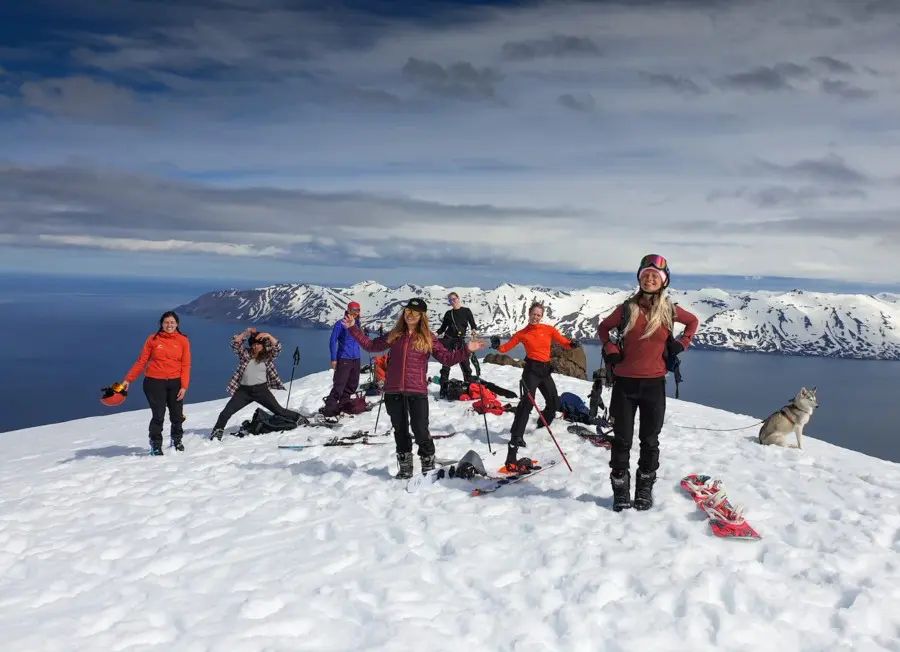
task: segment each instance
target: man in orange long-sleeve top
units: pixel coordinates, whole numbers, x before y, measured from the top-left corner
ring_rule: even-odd
[[[559,403],[557,389],[551,375],[551,343],[554,341],[566,348],[574,348],[580,345],[577,341],[568,339],[552,326],[540,323],[544,313],[544,305],[535,301],[529,309],[529,325],[514,334],[511,339],[504,344],[500,344],[499,337],[495,336],[491,339],[491,347],[505,353],[521,343],[526,349],[525,365],[520,383],[520,400],[516,410],[508,446],[506,465],[507,471],[518,471],[517,448],[526,446],[523,436],[529,415],[533,406],[525,391],[534,397],[535,389],[539,389],[545,400],[545,409],[541,412],[548,425],[554,419]]]
[[[182,440],[183,432],[183,402],[190,380],[191,356],[189,339],[179,330],[179,317],[174,311],[168,311],[162,315],[159,321],[159,330],[146,339],[140,355],[121,383],[126,387],[144,373],[143,389],[151,408],[152,416],[149,426],[150,455],[162,455],[162,430],[166,410],[168,406],[171,427],[170,434],[172,444],[177,451],[184,451]]]

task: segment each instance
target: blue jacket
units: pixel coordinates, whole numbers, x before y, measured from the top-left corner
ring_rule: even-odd
[[[358,343],[349,333],[340,320],[333,327],[330,339],[330,357],[331,361],[336,361],[342,359],[360,359],[360,348]]]

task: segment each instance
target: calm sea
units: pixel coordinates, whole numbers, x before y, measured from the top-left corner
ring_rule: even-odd
[[[121,378],[137,356],[144,338],[156,329],[159,314],[211,289],[230,285],[243,287],[239,281],[218,280],[179,282],[170,280],[70,278],[0,275],[0,335],[5,345],[0,348],[0,432],[109,412],[98,402],[99,388]],[[896,387],[900,385],[900,362],[844,360],[691,350],[683,356],[681,398],[687,400],[761,418],[784,405],[802,386],[817,386],[820,406],[806,430],[809,435],[880,458],[900,462],[900,403],[896,399]],[[228,341],[244,325],[199,319],[184,315],[181,328],[191,338],[193,355],[192,381],[188,403],[225,397],[225,386],[235,365]],[[294,329],[265,326],[286,346],[278,367],[286,382],[291,373],[291,354],[296,346],[302,354],[297,376],[324,370],[328,365],[328,330]],[[591,369],[600,366],[599,346],[585,345]],[[139,391],[130,396],[128,406],[138,410],[147,406]]]

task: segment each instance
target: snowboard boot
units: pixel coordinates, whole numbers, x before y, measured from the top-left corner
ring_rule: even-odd
[[[424,475],[435,468],[435,459],[437,458],[433,455],[420,456],[421,470],[422,474]]]
[[[150,441],[150,449],[149,454],[152,456],[161,456],[164,454],[162,448],[162,442]]]
[[[649,510],[653,504],[652,489],[656,479],[656,472],[645,472],[638,469],[636,476],[634,501],[633,505],[636,510]]]
[[[412,478],[413,472],[413,455],[411,451],[407,453],[397,453],[397,458],[399,466],[399,471],[394,477],[397,479],[408,479]]]
[[[615,470],[611,472],[610,477],[613,493],[613,510],[617,512],[631,508],[632,504],[630,494],[630,473],[626,470]]]
[[[224,434],[224,429],[220,428],[215,428],[211,433],[209,437],[209,441],[215,439],[221,441]]]

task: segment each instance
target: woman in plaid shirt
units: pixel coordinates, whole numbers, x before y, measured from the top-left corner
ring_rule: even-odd
[[[274,365],[274,360],[283,349],[280,343],[272,334],[258,332],[251,327],[233,337],[231,345],[240,362],[229,382],[227,388],[232,397],[219,415],[210,437],[221,440],[228,421],[236,412],[252,402],[257,402],[272,413],[297,421],[301,416],[296,412],[281,407],[270,389],[285,389]],[[248,346],[244,347],[242,342],[249,337]]]

